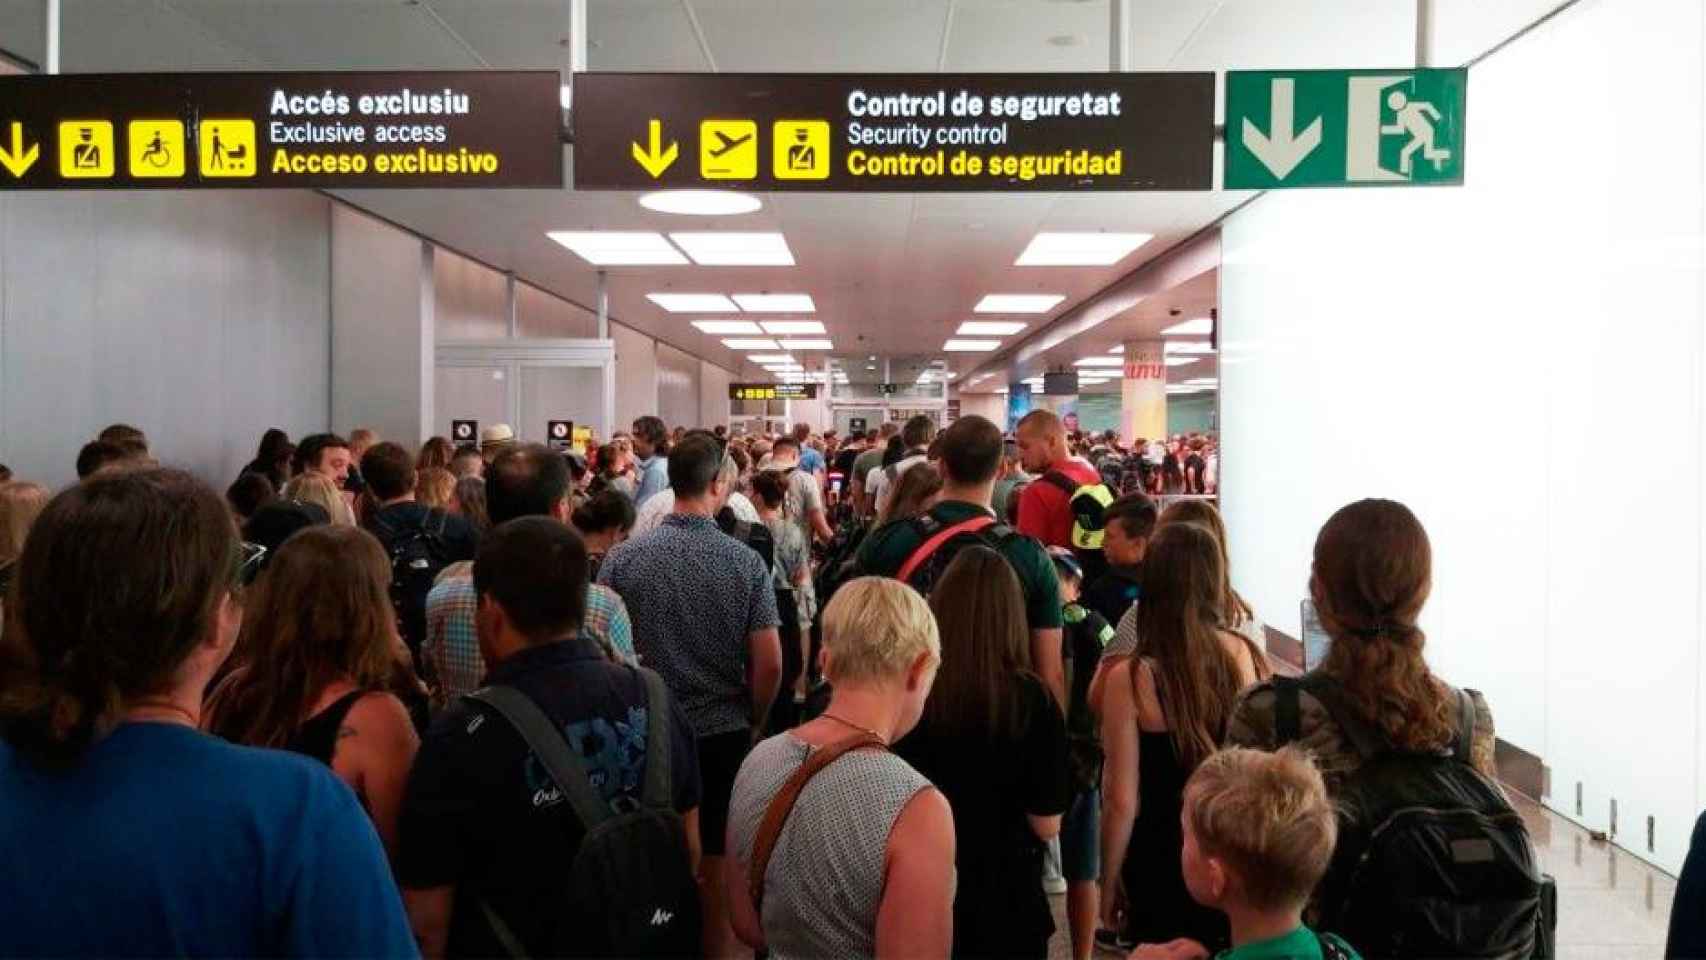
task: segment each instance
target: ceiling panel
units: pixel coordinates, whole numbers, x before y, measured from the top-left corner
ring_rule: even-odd
[[[1039,72],[1097,72],[1109,69],[1109,12],[1107,0],[1072,2],[1025,0],[958,0],[949,32],[945,70],[957,72],[1001,72],[1015,69],[1014,64],[1024,64],[1024,70]]]
[[[708,71],[710,67],[700,46],[681,0],[594,0],[588,6],[588,69],[599,71],[654,71],[671,72]]]
[[[165,0],[147,5],[168,8],[201,24],[204,34],[215,36],[231,46],[254,53],[263,63],[289,69],[474,69],[482,65],[476,55],[437,19],[427,4],[408,4],[392,0],[294,0],[290,4],[212,0]]]
[[[686,0],[698,19],[721,72],[887,72],[936,71],[950,4],[943,0]]]

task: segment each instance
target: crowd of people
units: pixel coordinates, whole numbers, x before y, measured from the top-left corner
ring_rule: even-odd
[[[1418,622],[1433,582],[1427,533],[1401,503],[1364,499],[1327,518],[1315,543],[1309,592],[1333,644],[1319,669],[1299,680],[1273,676],[1262,621],[1232,584],[1225,526],[1206,495],[1158,506],[1155,495],[1215,492],[1218,463],[1212,436],[1133,444],[1071,435],[1051,412],[1033,412],[1009,436],[985,418],[913,419],[847,438],[810,429],[761,438],[675,428],[652,416],[581,452],[521,443],[501,424],[462,448],[436,436],[415,450],[361,431],[290,438],[272,429],[222,498],[193,475],[157,464],[141,431],[116,425],[78,453],[79,483],[57,493],[9,478],[0,485],[0,848],[0,952],[9,955],[740,956],[744,947],[776,957],[1044,957],[1056,933],[1048,895],[1063,892],[1074,960],[1105,949],[1147,960],[1448,955],[1453,943],[1416,938],[1440,908],[1349,871],[1377,845],[1362,820],[1399,757],[1435,764],[1501,828],[1489,704],[1430,671]],[[1478,956],[1539,947],[1550,922],[1525,838],[1509,835],[1466,886],[1480,921],[1430,928]]]

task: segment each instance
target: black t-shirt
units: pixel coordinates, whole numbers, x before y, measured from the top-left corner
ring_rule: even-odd
[[[1082,606],[1101,615],[1108,623],[1117,625],[1129,609],[1139,598],[1139,585],[1141,577],[1141,567],[1115,567],[1109,566],[1105,573],[1089,582],[1082,590],[1080,600]]]
[[[461,515],[453,514],[412,501],[407,501],[390,505],[379,510],[369,519],[368,528],[381,542],[388,554],[398,540],[412,535],[424,525],[431,532],[442,530],[441,540],[446,556],[438,558],[446,564],[473,560],[478,547],[478,533]]]
[[[841,451],[836,457],[834,463],[835,472],[842,474],[850,482],[854,469],[854,464],[858,457],[863,451],[857,448],[850,447]]]
[[[519,733],[491,708],[459,699],[439,716],[420,746],[407,786],[399,823],[398,881],[408,889],[457,888],[447,947],[449,956],[504,956],[508,953],[490,930],[480,904],[488,903],[534,956],[546,953],[554,923],[561,914],[569,871],[585,830]],[[650,718],[643,678],[635,668],[610,663],[593,643],[578,638],[523,650],[492,669],[487,683],[512,687],[530,697],[579,750],[594,783],[616,811],[631,809],[643,792]],[[669,710],[673,806],[680,813],[700,806],[701,790],[695,735],[678,705]]]
[[[949,799],[955,827],[958,886],[955,903],[955,955],[979,955],[1046,938],[1053,930],[1052,917],[1039,880],[1044,845],[1031,829],[1026,815],[1063,815],[1070,801],[1064,720],[1051,695],[1034,674],[1014,674],[1022,720],[1019,736],[936,735],[926,721],[896,745],[895,752],[928,778]]]

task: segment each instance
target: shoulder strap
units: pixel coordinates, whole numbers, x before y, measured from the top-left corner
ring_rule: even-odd
[[[1467,690],[1457,690],[1458,712],[1457,734],[1453,750],[1454,756],[1461,763],[1472,766],[1472,755],[1473,741],[1476,728],[1476,709],[1471,693]]]
[[[544,713],[529,697],[512,688],[501,686],[488,686],[466,696],[494,709],[520,733],[588,831],[614,814],[593,788],[583,762]]]
[[[1060,489],[1070,497],[1076,493],[1079,485],[1060,470],[1049,470],[1040,479]]]
[[[768,806],[755,836],[748,874],[749,892],[761,916],[765,873],[782,829],[807,783],[818,773],[848,752],[859,749],[887,750],[886,744],[878,737],[867,732],[820,748],[813,752],[787,780]]]
[[[1365,759],[1376,756],[1389,750],[1386,738],[1370,727],[1345,700],[1337,682],[1320,673],[1310,673],[1299,679],[1298,683],[1320,702],[1353,749]]]
[[[648,807],[667,809],[671,806],[672,770],[670,726],[672,722],[668,690],[660,675],[646,668],[636,668],[646,687],[648,711],[647,757],[641,803]]]
[[[996,519],[987,515],[981,515],[943,528],[927,539],[908,558],[897,573],[896,578],[904,582],[948,540],[961,532],[976,532],[994,524]]]

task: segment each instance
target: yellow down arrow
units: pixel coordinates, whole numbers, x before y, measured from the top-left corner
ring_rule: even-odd
[[[661,176],[677,159],[679,152],[677,143],[672,141],[667,149],[661,149],[661,120],[651,119],[649,123],[649,148],[644,148],[638,143],[631,143],[632,154],[636,162],[655,179]]]
[[[0,147],[0,164],[15,178],[21,178],[33,165],[39,157],[39,144],[31,144],[26,151],[23,142],[23,134],[21,123],[13,121],[10,125],[10,150]]]

